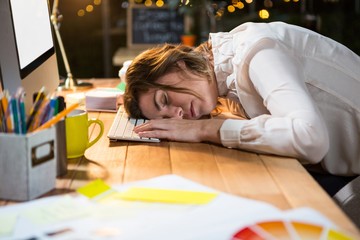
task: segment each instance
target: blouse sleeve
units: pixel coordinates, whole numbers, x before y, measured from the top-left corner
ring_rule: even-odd
[[[255,89],[262,99],[264,105],[271,114],[266,114],[255,117],[249,120],[239,120],[229,119],[224,122],[220,130],[221,141],[224,146],[243,149],[263,153],[268,153],[298,158],[304,163],[317,163],[324,157],[328,150],[329,146],[329,141],[327,131],[319,111],[313,102],[306,88],[304,81],[304,77],[298,62],[288,53],[276,48],[268,48],[261,50],[254,55],[250,61],[248,71],[249,77]]]

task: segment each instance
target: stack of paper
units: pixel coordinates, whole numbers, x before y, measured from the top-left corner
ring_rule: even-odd
[[[116,186],[109,186],[101,180],[97,180],[79,189],[80,194],[76,196],[64,195],[56,197],[44,198],[27,203],[8,206],[0,208],[0,239],[123,239],[127,240],[150,239],[194,240],[203,239],[225,240],[252,239],[339,239],[344,240],[352,239],[342,233],[325,217],[316,211],[308,208],[304,208],[287,211],[282,211],[267,203],[234,196],[216,191],[212,189],[175,175],[166,175],[152,179]]]
[[[97,88],[86,92],[85,97],[85,103],[87,111],[101,111],[116,112],[118,108],[123,102],[123,96],[124,92],[121,90],[117,88]]]

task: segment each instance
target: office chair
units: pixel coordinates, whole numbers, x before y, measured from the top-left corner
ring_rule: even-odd
[[[336,193],[333,197],[335,201],[343,210],[349,217],[357,226],[359,229],[360,227],[360,176],[358,176],[346,185]]]

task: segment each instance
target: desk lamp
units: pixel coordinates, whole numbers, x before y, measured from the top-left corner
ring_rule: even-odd
[[[71,72],[69,64],[65,50],[60,33],[60,21],[64,18],[59,13],[58,5],[59,1],[60,0],[54,0],[53,5],[51,17],[51,21],[53,25],[55,32],[56,36],[62,56],[64,64],[67,74],[67,78],[66,78],[64,83],[58,87],[64,90],[75,90],[79,88],[82,89],[87,88],[91,88],[93,85],[90,83],[82,82],[78,82],[73,76]]]

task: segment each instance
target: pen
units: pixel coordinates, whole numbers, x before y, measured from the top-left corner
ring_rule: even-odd
[[[7,131],[8,133],[12,133],[13,131],[13,120],[11,106],[9,103],[7,106],[7,108],[5,112],[5,117],[7,125]],[[8,99],[7,101],[9,101]]]
[[[43,97],[38,100],[34,109],[33,114],[30,115],[27,122],[27,131],[31,132],[35,129],[40,126],[40,122],[39,120],[41,112],[40,111],[44,103],[47,99],[44,97]]]
[[[25,95],[25,92],[21,89],[19,92],[19,99],[18,97],[19,105],[20,121],[20,131],[22,134],[26,134],[26,115],[24,99]]]
[[[19,134],[20,132],[19,117],[18,110],[18,106],[17,99],[14,97],[13,97],[10,102],[11,107],[12,111],[13,120],[14,124],[14,130],[16,134]]]
[[[34,101],[33,99],[34,103],[31,109],[30,110],[30,115],[32,115],[35,110],[36,105],[38,101],[39,101],[42,96],[45,89],[44,85],[39,91],[36,96],[35,100]]]
[[[31,126],[30,127],[30,131],[31,131],[37,128],[47,121],[48,120],[44,120],[44,116],[45,118],[47,111],[48,113],[48,108],[50,100],[46,97],[44,97],[41,101],[41,103],[37,111],[33,120],[33,122]]]
[[[54,117],[36,129],[34,130],[37,131],[42,130],[46,128],[50,127],[58,122],[69,113],[77,107],[79,106],[79,103],[76,103],[70,106],[70,107],[65,109],[59,113]]]
[[[55,105],[59,104],[57,102],[57,97],[53,97],[55,96],[51,97],[49,105],[49,111],[47,112],[46,121],[50,120],[53,116],[57,115],[57,106]]]
[[[54,111],[53,116],[57,115],[59,112],[59,97],[56,97],[55,102]]]
[[[22,134],[26,134],[26,120],[25,105],[24,101],[25,93],[24,89],[21,87],[19,87],[15,95],[16,102],[17,108],[17,112],[18,118],[17,123],[18,121],[18,132]]]
[[[36,97],[35,101],[30,111],[30,115],[26,124],[26,129],[29,130],[34,119],[35,115],[36,115],[39,108],[44,97],[44,93],[43,93],[45,88],[43,86],[38,93]]]

